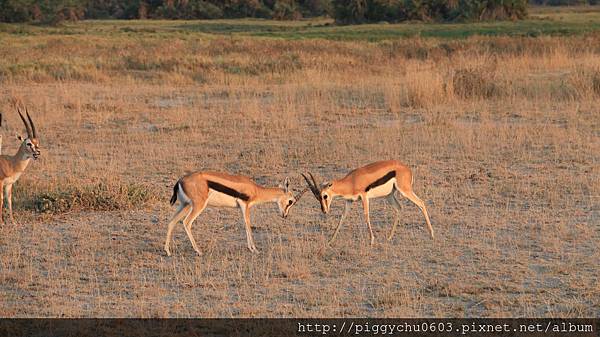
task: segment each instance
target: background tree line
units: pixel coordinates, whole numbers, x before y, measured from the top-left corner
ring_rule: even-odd
[[[0,0],[0,21],[7,22],[21,22],[34,21],[47,22],[65,20],[98,19],[209,19],[250,17],[285,20],[328,15],[332,13],[332,0],[326,0],[41,0]]]
[[[390,22],[399,22],[409,20],[440,21],[470,21],[504,19],[520,19],[527,15],[527,0],[40,0],[0,0],[0,22],[30,22],[55,23],[64,20],[99,19],[198,19],[240,18],[247,17],[286,20],[300,19],[305,17],[326,16],[334,17],[337,23],[348,24],[385,21]],[[599,0],[528,0],[532,3],[553,5],[568,4],[594,3]]]

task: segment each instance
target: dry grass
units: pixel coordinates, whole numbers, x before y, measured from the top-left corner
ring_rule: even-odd
[[[410,39],[380,42],[293,41],[186,34],[169,37],[141,32],[131,36],[39,35],[35,37],[3,34],[0,52],[0,109],[5,115],[3,154],[15,151],[17,144],[7,136],[22,127],[11,106],[14,100],[25,102],[39,125],[43,153],[15,186],[20,226],[4,225],[0,238],[0,316],[139,316],[143,317],[234,316],[600,316],[598,265],[600,258],[600,130],[599,101],[600,37],[476,37],[463,40]],[[168,205],[172,184],[187,170],[208,169],[247,174],[266,184],[274,184],[289,174],[300,189],[299,172],[310,169],[325,178],[338,177],[357,166],[389,157],[404,161],[415,170],[415,191],[427,201],[438,240],[429,241],[419,209],[406,202],[395,240],[384,242],[393,220],[392,209],[376,201],[371,212],[378,244],[369,248],[361,213],[356,205],[333,248],[324,245],[343,206],[335,201],[331,217],[322,217],[314,199],[305,198],[285,221],[277,217],[270,206],[259,207],[253,214],[255,238],[260,255],[248,253],[237,210],[207,210],[192,228],[206,256],[196,257],[181,227],[176,228],[173,257],[167,258],[162,251],[166,221],[173,211]],[[50,213],[36,213],[27,205],[46,196],[72,200]],[[140,188],[141,194],[130,198],[128,187]],[[111,207],[96,206],[108,197]]]

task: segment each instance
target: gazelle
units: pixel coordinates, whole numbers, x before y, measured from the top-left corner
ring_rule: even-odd
[[[17,108],[19,115],[25,126],[27,134],[27,138],[23,139],[20,135],[18,138],[21,142],[21,144],[15,155],[0,155],[0,189],[5,193],[0,193],[0,220],[3,225],[4,219],[2,212],[5,197],[7,203],[11,222],[15,223],[12,210],[12,185],[18,180],[29,164],[32,158],[35,160],[40,156],[39,143],[36,131],[35,126],[27,110],[26,113],[29,125],[21,113],[21,111]]]
[[[180,178],[174,186],[170,202],[172,206],[179,199],[180,205],[168,225],[166,240],[164,248],[169,257],[171,253],[169,247],[174,227],[182,218],[185,230],[195,251],[200,255],[202,254],[195,241],[191,231],[191,227],[193,222],[207,206],[217,207],[240,208],[244,220],[248,249],[254,253],[258,253],[252,235],[249,209],[258,204],[269,202],[273,202],[277,204],[281,217],[286,218],[290,210],[308,189],[304,190],[295,196],[291,193],[289,178],[285,179],[284,183],[277,188],[269,188],[258,185],[248,177],[216,172],[195,172]]]
[[[312,192],[320,204],[322,212],[328,214],[333,198],[338,196],[345,199],[345,208],[333,235],[329,241],[329,245],[334,241],[348,212],[353,201],[361,199],[364,213],[370,236],[370,244],[374,245],[374,237],[370,221],[369,210],[369,199],[385,197],[391,206],[396,210],[397,216],[388,240],[392,239],[399,219],[400,205],[394,194],[396,190],[417,205],[421,210],[425,218],[431,238],[433,239],[434,235],[426,207],[423,201],[415,195],[412,189],[413,177],[411,170],[400,162],[393,160],[375,162],[352,171],[342,179],[319,185],[313,175],[309,172],[310,180],[306,175],[302,174]]]

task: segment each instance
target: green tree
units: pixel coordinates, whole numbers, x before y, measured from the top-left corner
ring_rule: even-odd
[[[368,8],[367,4],[367,0],[334,0],[333,3],[336,22],[344,24],[349,24],[362,23],[366,21],[365,15]]]
[[[38,21],[44,23],[55,24],[65,20],[77,20],[83,18],[85,6],[82,0],[46,0],[42,1],[24,0],[0,0],[0,21],[9,22],[15,22]]]

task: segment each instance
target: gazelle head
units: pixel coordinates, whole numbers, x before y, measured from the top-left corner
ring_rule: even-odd
[[[17,137],[22,143],[20,148],[24,151],[26,158],[32,158],[35,160],[37,160],[41,153],[39,147],[39,140],[38,142],[35,126],[26,108],[27,121],[23,116],[19,108],[17,108],[19,115],[25,126],[27,134],[26,139],[19,135]]]
[[[333,194],[331,190],[332,183],[327,183],[319,184],[311,173],[309,171],[310,180],[306,175],[302,174],[310,189],[315,197],[320,203],[322,212],[325,214],[329,213],[331,203],[333,198]]]
[[[299,201],[302,196],[308,189],[305,189],[295,196],[292,193],[290,189],[290,182],[289,177],[286,177],[282,185],[278,186],[283,190],[284,194],[280,197],[277,202],[280,214],[283,218],[286,218],[288,214],[290,209]]]

